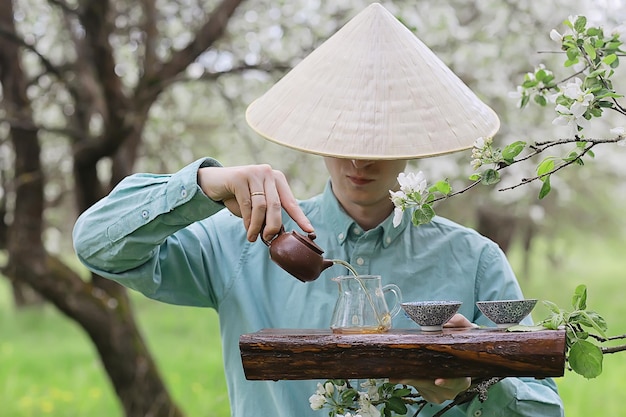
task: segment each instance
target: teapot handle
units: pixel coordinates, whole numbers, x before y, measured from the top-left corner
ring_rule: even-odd
[[[276,238],[284,233],[285,233],[284,226],[285,225],[281,225],[281,227],[278,233],[272,237],[273,238],[268,241],[263,238],[263,233],[265,225],[266,224],[263,224],[260,234],[261,239],[264,244],[269,247],[271,244]]]

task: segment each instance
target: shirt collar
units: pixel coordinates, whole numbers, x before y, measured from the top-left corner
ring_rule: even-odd
[[[338,243],[342,245],[346,242],[351,228],[356,226],[356,222],[346,213],[333,193],[330,180],[329,179],[322,195],[321,207],[323,213],[335,234]],[[402,222],[396,227],[393,226],[393,212],[376,228],[382,228],[382,244],[383,248],[388,247],[404,230],[410,222],[410,212],[405,211]]]

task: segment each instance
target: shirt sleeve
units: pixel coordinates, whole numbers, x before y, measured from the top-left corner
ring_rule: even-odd
[[[167,175],[145,174],[134,174],[124,179],[108,195],[79,216],[73,231],[74,248],[78,258],[92,271],[152,297],[160,285],[159,252],[167,247],[164,242],[178,231],[197,221],[207,218],[224,208],[223,204],[212,200],[203,193],[196,180],[199,167],[220,166],[218,162],[208,157],[194,162],[176,173]],[[207,284],[191,276],[188,293],[200,295],[207,292]],[[192,233],[184,233],[178,238],[170,239],[174,244],[182,238],[193,239]],[[183,298],[178,304],[205,304],[199,300],[187,300]],[[193,266],[187,265],[189,271],[194,270]],[[198,276],[206,271],[199,270]],[[186,245],[171,245],[180,247]]]
[[[487,399],[482,403],[478,397],[459,408],[466,408],[466,416],[471,417],[487,416],[492,417],[528,417],[533,416],[560,417],[564,415],[562,400],[560,399],[556,385],[551,378],[541,379],[508,377],[490,387],[487,393]],[[476,300],[519,299],[524,297],[513,271],[504,253],[495,243],[491,242],[483,248],[478,267],[476,285]],[[494,324],[475,308],[474,322],[481,325],[493,326]],[[532,325],[532,319],[529,315],[521,323]]]

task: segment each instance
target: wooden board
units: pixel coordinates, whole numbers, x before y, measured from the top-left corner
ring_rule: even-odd
[[[240,336],[240,348],[243,367],[247,380],[296,380],[338,378],[346,379],[379,378],[401,378],[504,377],[513,376],[556,377],[564,375],[565,357],[565,331],[508,332],[500,329],[446,329],[442,332],[422,332],[418,330],[400,329],[380,334],[334,334],[327,330],[265,329],[255,333]]]

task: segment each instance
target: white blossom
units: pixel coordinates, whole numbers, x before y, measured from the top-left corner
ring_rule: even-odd
[[[582,85],[582,80],[579,78],[575,78],[564,85],[560,87],[563,94],[566,97],[576,101],[588,104],[592,100],[594,96],[587,90],[583,91],[581,87]]]
[[[390,189],[390,197],[394,205],[394,206],[399,207],[403,206],[406,202],[407,198],[407,196],[405,192],[401,190],[399,191],[391,191]]]
[[[473,144],[473,147],[477,149],[483,149],[485,145],[485,139],[482,137],[480,137],[476,139]]]
[[[400,190],[406,194],[410,194],[416,192],[422,194],[426,190],[427,186],[427,182],[424,175],[422,171],[417,172],[419,173],[408,173],[410,174],[400,173],[397,179],[400,186]]]
[[[401,224],[403,217],[404,210],[400,207],[396,206],[394,210],[393,225],[394,227],[398,227]]]
[[[578,127],[584,128],[588,126],[589,122],[579,113],[579,108],[576,109],[578,113],[574,114],[573,111],[564,106],[559,104],[555,109],[559,115],[551,123],[555,125],[566,126],[570,129],[570,135],[574,136],[578,134]]]
[[[553,29],[552,29],[550,33],[550,38],[554,41],[560,43],[562,42],[563,37],[557,30]]]
[[[368,398],[372,401],[378,401],[379,399],[378,386],[379,382],[384,382],[384,380],[369,379],[362,383],[361,382],[361,387],[366,388],[367,390],[367,398]]]
[[[318,382],[317,385],[316,394],[321,395],[325,395],[326,393],[326,391],[325,386]]]
[[[517,86],[517,87],[516,91],[511,91],[508,93],[508,97],[513,99],[517,99],[517,107],[521,107],[523,99],[525,96],[525,89],[521,86]],[[483,138],[478,138],[481,139]]]
[[[332,395],[334,391],[334,385],[332,382],[328,381],[325,385],[324,387],[327,394]]]
[[[323,408],[323,407],[326,402],[326,397],[323,395],[319,394],[315,393],[317,394],[314,394],[309,397],[309,401],[311,409],[315,410],[319,410]]]
[[[380,417],[381,415],[380,411],[371,403],[369,396],[365,393],[360,393],[359,400],[360,407],[358,412],[361,417]]]

